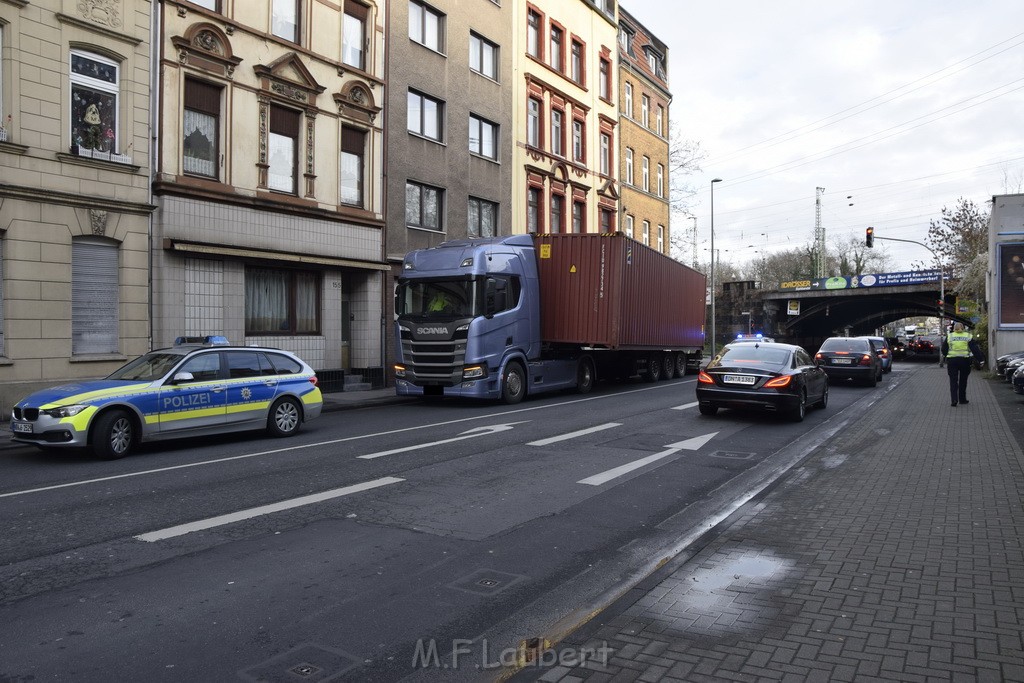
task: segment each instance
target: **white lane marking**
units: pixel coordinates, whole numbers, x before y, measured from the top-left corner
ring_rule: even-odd
[[[576,483],[598,486],[671,455],[681,450],[697,450],[719,433],[715,432],[665,446],[667,450],[586,478]]]
[[[167,528],[135,536],[137,540],[154,542],[240,521],[316,503],[404,481],[404,479],[392,477],[385,477],[379,479],[283,501]]]
[[[412,445],[376,453],[360,455],[358,458],[363,459],[373,459],[386,456],[455,442],[467,439],[479,437],[511,430],[517,424],[522,424],[525,422],[515,422],[506,424],[478,427],[474,428],[463,433],[456,437],[438,441]]]
[[[568,440],[589,434],[621,426],[621,423],[609,423],[561,435],[527,443],[528,446],[544,446],[566,440]]]
[[[83,480],[4,493],[0,494],[0,498],[12,497],[133,477],[217,464],[342,443],[391,435],[433,427],[438,427],[478,420],[498,418],[503,416],[538,410],[543,410],[597,400],[616,398],[635,393],[671,388],[696,381],[692,379],[668,383],[659,383],[655,385],[637,389],[537,406],[444,421],[426,425],[419,425],[387,431],[341,438],[209,460]]]
[[[686,404],[682,405],[671,408],[673,410],[684,410],[698,406],[698,402],[693,402]]]

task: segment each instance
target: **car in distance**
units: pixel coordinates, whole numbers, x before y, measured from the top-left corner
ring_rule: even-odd
[[[862,337],[867,339],[878,356],[881,362],[883,373],[889,373],[892,369],[893,358],[891,350],[885,338],[876,336],[868,336],[866,335]]]
[[[13,441],[32,444],[44,449],[90,447],[99,458],[110,459],[122,458],[141,442],[199,436],[265,428],[275,437],[295,435],[302,423],[320,415],[323,403],[316,376],[310,366],[290,352],[270,347],[230,346],[224,337],[180,338],[174,347],[155,350],[134,359],[104,379],[70,383],[35,392],[14,405],[10,426]]]
[[[897,337],[885,337],[886,341],[892,353],[893,360],[902,360],[906,358],[906,344]]]
[[[937,359],[940,352],[940,339],[936,336],[919,336],[912,341],[908,346],[908,355],[912,354],[915,359],[926,360]]]
[[[824,370],[831,380],[850,379],[874,387],[883,376],[881,360],[867,339],[856,337],[832,337],[825,340],[814,358]]]
[[[803,420],[808,406],[823,408],[827,407],[829,386],[828,377],[803,348],[794,345],[768,342],[753,343],[743,342],[727,344],[707,367],[699,372],[696,390],[699,412],[704,415],[714,416],[720,408],[753,409],[772,411],[786,415],[797,422]]]

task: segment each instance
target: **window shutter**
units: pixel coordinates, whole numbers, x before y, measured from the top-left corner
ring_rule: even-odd
[[[368,17],[368,7],[359,3],[347,0],[344,4],[344,12],[365,22]]]
[[[119,253],[116,245],[103,242],[74,240],[72,254],[72,354],[102,354],[118,352],[119,332],[119,276]]]
[[[301,117],[300,113],[296,111],[276,106],[272,106],[270,120],[270,132],[296,139],[298,139],[300,131]]]
[[[362,156],[364,152],[365,133],[363,131],[347,128],[342,130],[342,152]]]
[[[192,79],[185,79],[184,102],[185,108],[194,110],[214,116],[219,116],[220,110],[221,88],[204,82]]]

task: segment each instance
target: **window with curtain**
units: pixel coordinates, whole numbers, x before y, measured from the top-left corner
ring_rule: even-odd
[[[494,202],[469,196],[468,203],[468,211],[467,232],[470,237],[495,237],[496,231],[498,204]]]
[[[202,81],[186,78],[184,88],[183,137],[183,169],[186,174],[197,175],[213,178],[218,178],[219,144],[219,128],[222,88]]]
[[[272,0],[271,33],[276,36],[295,43],[299,42],[299,0]]]
[[[119,352],[119,253],[117,244],[95,238],[75,238],[72,243],[72,351],[73,355],[90,354],[110,354]]]
[[[301,335],[320,334],[320,303],[321,275],[317,272],[247,266],[245,270],[245,335]]]
[[[274,105],[270,107],[270,128],[268,136],[268,187],[272,190],[293,194],[297,194],[297,178],[298,156],[301,116],[299,112]]]
[[[71,144],[82,148],[106,152],[121,152],[118,136],[119,64],[98,55],[74,50],[70,53]]]
[[[364,5],[347,0],[345,4],[342,27],[342,63],[366,71],[366,24],[368,16],[368,8]]]
[[[345,128],[342,132],[340,200],[342,204],[364,207],[364,180],[365,168],[364,164],[366,133],[355,129]]]

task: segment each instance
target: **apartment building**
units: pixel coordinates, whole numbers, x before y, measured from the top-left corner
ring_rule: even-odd
[[[157,133],[158,141],[153,188],[156,206],[152,239],[154,345],[170,344],[177,335],[223,334],[232,342],[270,345],[294,351],[318,370],[341,369],[383,377],[385,322],[381,314],[388,288],[384,258],[385,8],[384,0],[263,0],[164,0],[159,5]]]
[[[515,0],[516,27],[514,121],[513,232],[608,232],[618,229],[618,180],[615,176],[619,130],[616,96],[616,0]]]
[[[621,231],[667,255],[670,250],[669,157],[669,108],[671,101],[666,68],[668,53],[666,45],[624,9],[619,7],[618,53],[620,124]]]
[[[69,379],[104,376],[130,358],[148,350],[150,334],[148,302],[148,234],[152,205],[150,199],[150,40],[151,4],[149,0],[100,1],[0,0],[0,411],[8,415],[13,403],[29,392]]]

